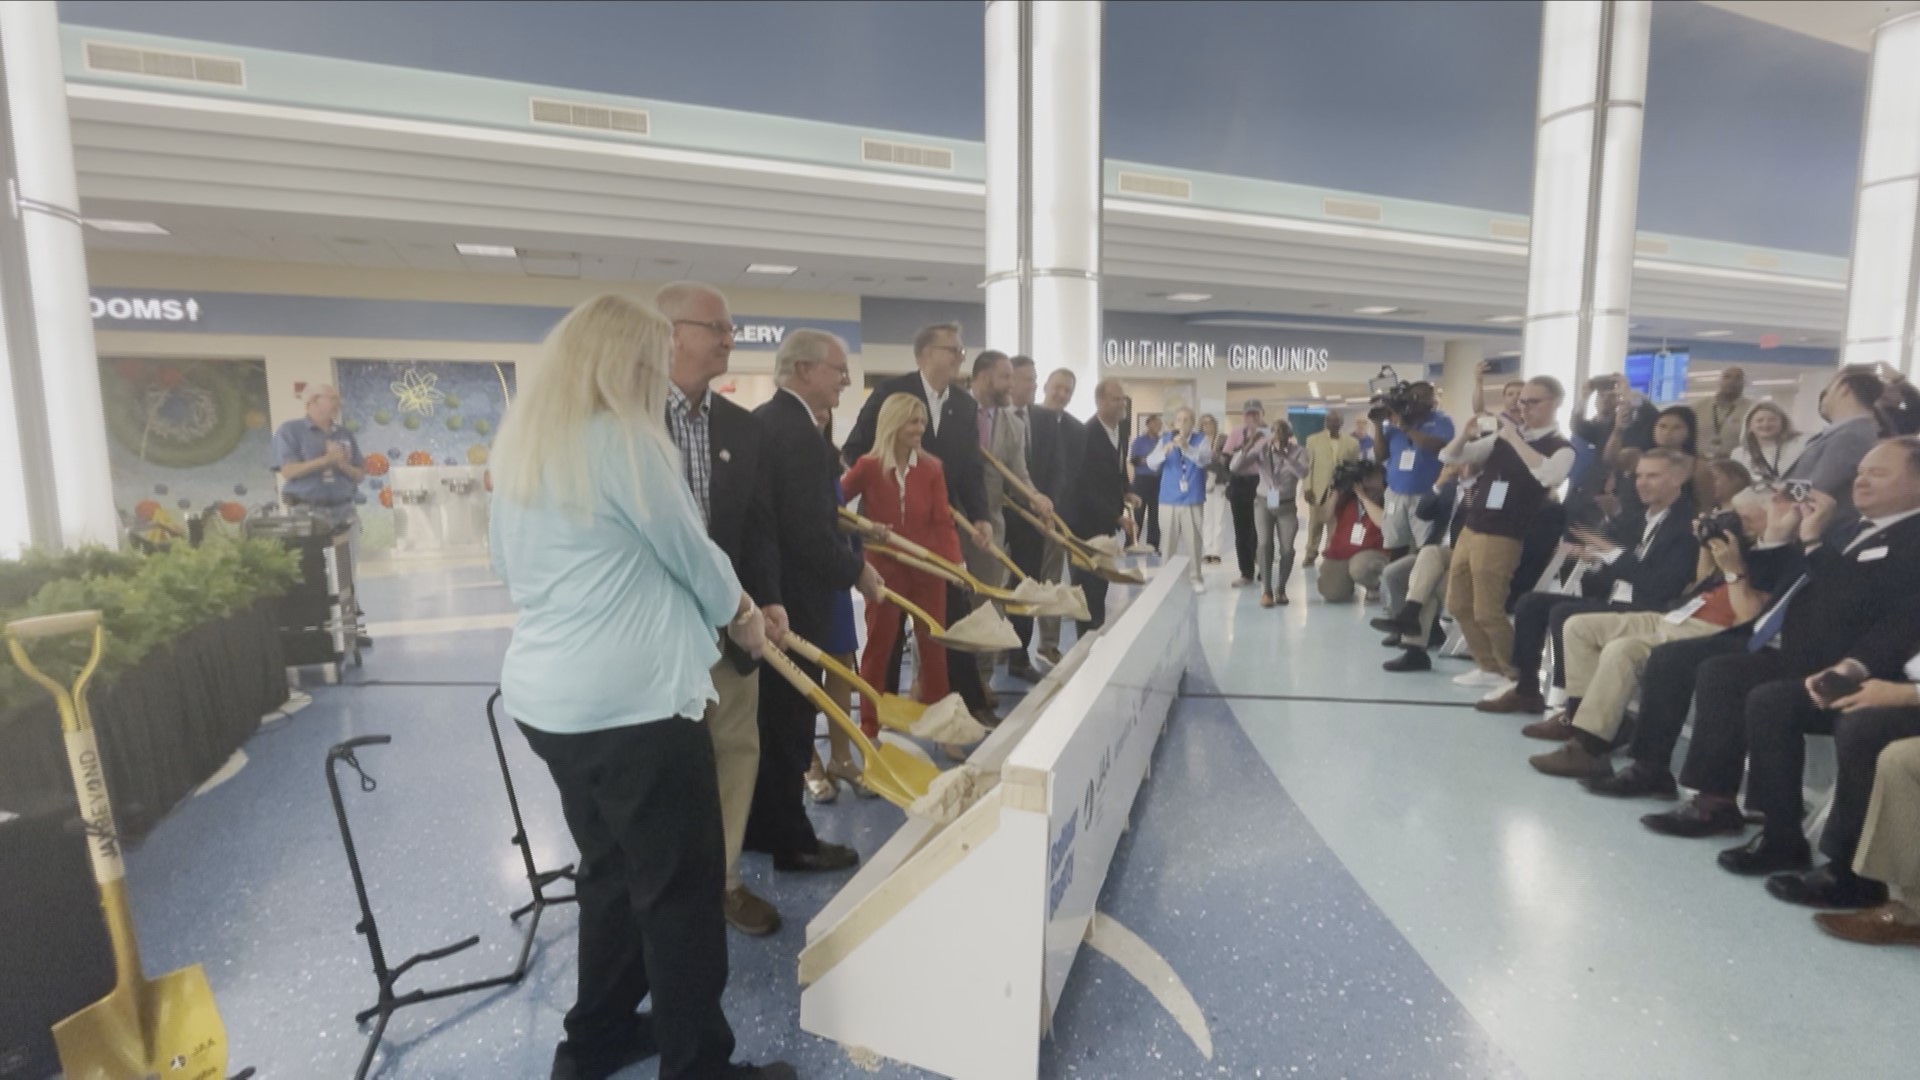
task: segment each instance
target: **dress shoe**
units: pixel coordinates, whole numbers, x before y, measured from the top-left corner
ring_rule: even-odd
[[[971,717],[978,723],[991,730],[998,727],[1001,722],[1000,716],[991,709],[971,710]]]
[[[1397,640],[1404,631],[1400,624],[1395,618],[1388,616],[1372,618],[1368,623],[1371,628],[1391,634],[1393,639]]]
[[[810,773],[804,778],[809,799],[816,804],[827,804],[835,801],[838,794],[838,786],[835,780],[823,772],[816,774]]]
[[[1873,945],[1920,945],[1920,916],[1899,901],[1892,901],[1870,909],[1847,913],[1824,913],[1813,916],[1816,925],[1830,935],[1852,942]]]
[[[1453,678],[1454,685],[1466,688],[1485,689],[1494,689],[1506,686],[1508,681],[1501,673],[1489,671],[1483,668],[1474,668]]]
[[[1028,683],[1037,683],[1042,677],[1040,672],[1030,663],[1015,663],[1009,665],[1008,674],[1012,677]]]
[[[1649,830],[1664,835],[1687,838],[1698,838],[1725,834],[1738,835],[1745,830],[1747,822],[1737,806],[1722,801],[1709,805],[1696,798],[1677,809],[1662,813],[1643,816],[1640,822]]]
[[[1613,776],[1583,781],[1582,785],[1588,792],[1607,797],[1622,798],[1651,796],[1669,799],[1677,798],[1678,790],[1676,782],[1670,772],[1639,762],[1635,762]]]
[[[1547,741],[1567,741],[1574,737],[1575,727],[1564,713],[1546,719],[1527,724],[1520,729],[1522,734],[1527,737]]]
[[[655,1056],[659,1051],[649,1015],[636,1015],[632,1026],[613,1044],[586,1052],[577,1047],[570,1041],[564,1040],[557,1045],[550,1073],[550,1080],[605,1080],[627,1067]]]
[[[1402,636],[1397,633],[1390,633],[1380,641],[1381,647],[1392,648],[1404,648]]]
[[[849,847],[820,841],[816,850],[810,853],[777,855],[773,859],[774,869],[785,872],[830,872],[848,869],[858,865],[859,854]]]
[[[1259,602],[1260,607],[1264,609],[1272,608],[1275,604],[1273,595],[1269,592],[1264,592],[1260,595]]]
[[[1483,699],[1475,704],[1476,710],[1486,713],[1499,714],[1524,713],[1535,715],[1545,714],[1546,704],[1544,697],[1536,691],[1529,691],[1517,687],[1491,699]]]
[[[1432,671],[1432,661],[1428,652],[1420,649],[1407,648],[1400,657],[1384,662],[1382,666],[1385,671],[1396,673]]]
[[[743,885],[737,885],[727,891],[723,900],[723,909],[727,922],[737,930],[750,936],[758,937],[771,935],[780,929],[782,922],[777,910],[771,903],[753,893]]]
[[[1290,598],[1284,593],[1276,594],[1275,601],[1276,605],[1283,606],[1290,604]]]
[[[1846,871],[1836,872],[1835,867],[1831,863],[1807,872],[1777,874],[1769,878],[1766,884],[1767,891],[1776,898],[1787,902],[1810,907],[1843,910],[1856,910],[1874,907],[1887,903],[1888,893],[1885,884]]]
[[[1538,771],[1546,775],[1574,779],[1598,778],[1610,775],[1612,771],[1610,763],[1604,758],[1590,754],[1578,741],[1570,740],[1555,750],[1529,758],[1529,763]]]
[[[1056,666],[1062,661],[1062,655],[1058,649],[1053,647],[1044,647],[1036,651],[1036,656],[1041,660],[1051,666]]]
[[[1742,846],[1722,851],[1717,860],[1723,869],[1742,876],[1755,876],[1807,869],[1811,864],[1811,849],[1807,841],[1797,833],[1790,836],[1779,836],[1765,829]]]

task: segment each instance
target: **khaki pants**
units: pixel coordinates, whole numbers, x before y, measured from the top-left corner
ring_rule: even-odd
[[[736,864],[742,849],[758,771],[760,748],[758,720],[758,671],[743,676],[725,656],[710,670],[719,700],[708,705],[703,720],[714,746],[725,847],[726,884],[729,890],[740,885]]]
[[[1324,500],[1309,494],[1307,498],[1308,509],[1307,538],[1303,558],[1303,563],[1310,564],[1315,561],[1321,549],[1321,543],[1323,535],[1332,518],[1331,509]]]
[[[1045,583],[1069,582],[1068,561],[1065,549],[1057,543],[1050,540],[1046,541],[1038,580]],[[1038,619],[1038,634],[1040,647],[1045,650],[1057,650],[1059,645],[1061,619],[1057,616],[1049,616]]]
[[[1446,603],[1460,627],[1475,661],[1483,670],[1512,678],[1511,661],[1514,628],[1505,608],[1511,580],[1523,553],[1521,540],[1484,534],[1467,527],[1461,531],[1449,569]]]
[[[1186,555],[1190,561],[1188,575],[1193,584],[1201,584],[1204,580],[1202,561],[1203,507],[1199,505],[1170,505],[1162,502],[1160,511],[1163,534],[1163,558],[1169,561],[1177,555]]]
[[[1354,599],[1356,585],[1370,591],[1378,589],[1387,561],[1386,552],[1376,550],[1363,550],[1344,560],[1325,559],[1321,562],[1317,582],[1317,588],[1323,600],[1330,603],[1341,603]]]
[[[1401,637],[1401,645],[1426,650],[1436,620],[1443,606],[1444,590],[1453,549],[1450,545],[1432,544],[1389,564],[1382,573],[1381,581],[1390,612],[1396,614],[1407,603],[1419,603],[1421,630],[1417,638]]]
[[[1856,873],[1899,889],[1905,902],[1912,906],[1920,896],[1920,845],[1914,838],[1920,835],[1920,739],[1904,739],[1889,744],[1879,755],[1865,825],[1853,866]]]
[[[1648,656],[1660,644],[1709,636],[1724,628],[1694,618],[1676,626],[1659,613],[1644,612],[1580,614],[1567,619],[1562,630],[1566,653],[1562,660],[1568,698],[1580,701],[1574,725],[1610,742],[1622,723],[1627,705],[1639,687]]]

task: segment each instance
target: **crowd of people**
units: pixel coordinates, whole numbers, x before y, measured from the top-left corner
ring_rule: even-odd
[[[1297,560],[1324,604],[1381,599],[1388,673],[1428,672],[1451,624],[1474,662],[1455,682],[1486,689],[1482,711],[1533,716],[1523,733],[1561,744],[1532,765],[1610,797],[1696,795],[1645,824],[1678,837],[1740,833],[1759,814],[1762,831],[1719,861],[1789,901],[1833,908],[1821,925],[1855,940],[1920,942],[1920,914],[1888,897],[1887,884],[1920,888],[1912,825],[1920,814],[1920,510],[1920,398],[1900,380],[1848,368],[1822,394],[1823,430],[1802,437],[1777,405],[1747,401],[1737,368],[1696,408],[1657,409],[1614,377],[1593,380],[1571,433],[1557,427],[1566,391],[1551,377],[1512,382],[1457,424],[1425,383],[1394,387],[1350,435],[1337,412],[1306,439],[1251,400],[1233,431],[1185,407],[1137,418],[1119,380],[1100,381],[1089,417],[1068,414],[1076,376],[990,349],[969,354],[958,323],[927,325],[913,338],[914,372],[878,384],[837,446],[831,418],[851,380],[846,343],[814,329],[787,334],[776,357],[776,395],[750,412],[712,388],[728,369],[734,325],[723,293],[683,282],[645,303],[609,294],[581,304],[554,331],[494,445],[493,562],[521,615],[500,678],[508,707],[550,773],[579,852],[579,987],[551,1075],[599,1078],[658,1053],[663,1077],[793,1077],[790,1065],[739,1065],[720,997],[727,981],[727,927],[755,936],[777,932],[782,913],[741,881],[743,852],[767,855],[775,873],[844,873],[859,855],[818,837],[807,809],[849,786],[867,795],[845,738],[816,753],[816,692],[854,709],[868,738],[879,735],[876,706],[804,656],[832,656],[869,686],[931,703],[956,693],[981,726],[997,725],[996,665],[1027,681],[1062,658],[1058,618],[1016,619],[1019,648],[1002,657],[950,650],[934,632],[980,603],[974,592],[891,553],[897,537],[996,589],[1012,575],[1082,587],[1091,631],[1106,620],[1108,585],[1048,536],[1055,521],[1085,539],[1125,533],[1168,558],[1184,556],[1195,591],[1231,541],[1238,587],[1258,586],[1261,607],[1286,605]],[[1835,733],[1841,773],[1816,870],[1799,820],[1805,734]],[[1690,712],[1694,731],[1677,780],[1671,762]],[[780,649],[802,685],[762,663]],[[866,545],[844,525],[843,508],[858,510]]]

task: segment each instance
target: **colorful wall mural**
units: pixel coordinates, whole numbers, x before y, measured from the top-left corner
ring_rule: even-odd
[[[262,360],[108,358],[101,361],[100,374],[116,509],[130,530],[155,537],[183,529],[189,516],[211,508],[228,522],[239,522],[251,508],[277,500],[272,454],[266,366]]]
[[[368,477],[361,494],[362,545],[369,549],[390,549],[394,541],[394,521],[386,478],[394,465],[484,465],[495,433],[516,385],[514,364],[454,361],[342,360],[336,360],[336,380],[343,399],[342,422],[354,434],[366,458]]]

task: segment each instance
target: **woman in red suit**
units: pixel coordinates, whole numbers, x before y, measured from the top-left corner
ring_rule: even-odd
[[[858,499],[861,516],[888,527],[895,533],[957,563],[962,558],[941,463],[920,447],[928,423],[925,405],[911,394],[897,393],[884,402],[877,418],[873,451],[857,460],[840,478],[842,496],[849,504]],[[868,603],[866,610],[867,637],[860,665],[862,678],[874,687],[883,688],[904,612],[891,603]],[[866,557],[885,578],[888,588],[944,624],[946,588],[941,580],[888,559],[868,547]],[[915,622],[919,691],[922,702],[933,703],[949,694],[945,651]],[[878,737],[877,703],[862,701],[862,728],[870,738]]]

